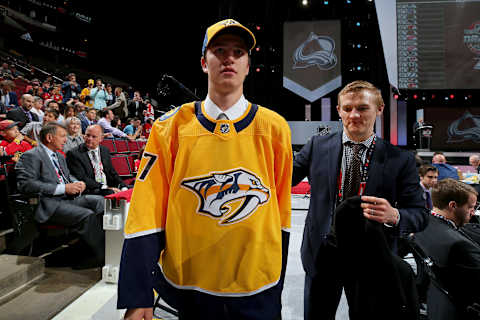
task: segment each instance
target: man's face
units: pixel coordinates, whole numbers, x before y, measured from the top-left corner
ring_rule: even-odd
[[[61,127],[57,127],[55,134],[51,135],[47,135],[47,138],[48,146],[52,151],[61,150],[62,150],[67,140],[67,131]]]
[[[30,110],[32,108],[34,100],[32,96],[26,96],[22,97],[22,107],[26,110]]]
[[[14,127],[7,129],[1,132],[1,134],[4,138],[5,140],[9,141],[9,142],[14,140],[20,133],[17,126],[14,126]]]
[[[375,96],[373,93],[368,90],[363,90],[356,92],[349,92],[339,97],[337,109],[339,115],[342,120],[345,131],[350,139],[358,142],[363,141],[370,137],[373,132],[374,124],[377,116],[382,114],[384,106],[377,106]]]
[[[99,145],[101,142],[103,137],[100,128],[97,127],[99,126],[93,126],[86,129],[85,139],[84,137],[86,147],[90,150],[96,149]]]
[[[242,89],[244,81],[249,72],[249,66],[248,50],[244,41],[241,37],[231,34],[224,34],[213,39],[206,52],[205,57],[202,57],[201,62],[203,71],[208,74],[209,90],[212,89],[221,93],[228,93],[237,90]]]
[[[134,127],[137,128],[141,125],[141,121],[139,120],[135,120],[133,124]]]
[[[87,118],[91,121],[95,120],[96,116],[96,111],[92,109],[88,111],[87,114]]]
[[[50,109],[51,108],[52,108],[58,111],[59,111],[59,107],[58,103],[54,102],[56,103],[53,102],[48,105]]]
[[[479,164],[480,159],[476,157],[473,156],[469,158],[469,164],[472,166],[477,167]]]
[[[469,198],[467,202],[464,205],[456,207],[454,210],[454,214],[456,221],[457,227],[460,227],[464,225],[469,222],[472,216],[474,215],[477,198],[478,197],[473,194],[469,194]]]
[[[55,122],[57,120],[54,115],[53,113],[47,112],[44,114],[43,123],[44,124],[51,122]]]
[[[435,164],[443,164],[441,163],[445,164],[446,163],[446,159],[444,155],[440,154],[435,155],[432,159],[432,163]]]
[[[108,110],[108,112],[105,117],[106,119],[110,121],[114,119],[114,115],[112,111],[110,110]]]
[[[36,102],[35,100],[33,107],[36,109],[40,110],[42,108],[43,104],[42,100],[37,100]]]
[[[71,82],[76,82],[76,76],[71,76],[70,79]]]
[[[437,182],[438,180],[438,171],[434,171],[430,170],[422,177],[420,175],[420,180],[424,187],[428,189],[432,188]]]

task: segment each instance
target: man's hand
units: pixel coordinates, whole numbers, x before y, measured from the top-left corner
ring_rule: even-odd
[[[70,183],[65,185],[65,193],[68,195],[73,195],[81,193],[84,191],[86,186],[84,182],[80,181],[72,183]]]
[[[127,135],[127,139],[130,141],[135,141],[135,137]]]
[[[115,192],[116,193],[121,192],[121,190],[117,188],[113,187],[111,187],[107,188]]]
[[[399,218],[399,213],[397,209],[392,207],[387,199],[369,196],[362,196],[361,199],[362,201],[361,206],[363,209],[363,213],[366,218],[370,220],[376,221],[380,223],[385,223],[394,226],[397,222]]]
[[[124,316],[124,320],[143,320],[141,319],[148,320],[152,320],[153,318],[153,308],[137,308],[133,309],[128,309]]]

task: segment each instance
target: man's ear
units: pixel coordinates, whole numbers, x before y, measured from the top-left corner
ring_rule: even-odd
[[[201,59],[201,63],[202,69],[204,73],[208,73],[208,66],[207,64],[204,56],[202,56]]]

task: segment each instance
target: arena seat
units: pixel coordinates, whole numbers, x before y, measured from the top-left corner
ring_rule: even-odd
[[[124,155],[116,154],[117,155],[112,155],[111,160],[112,160],[112,164],[115,169],[120,177],[131,177],[132,175],[132,171],[129,164],[128,156]]]
[[[116,153],[116,148],[115,143],[113,139],[104,139],[101,143],[101,144],[109,149],[110,153]]]
[[[127,141],[128,140],[121,139],[117,139],[115,140],[114,141],[115,146],[116,150],[116,153],[128,153],[129,151],[129,147]]]
[[[140,148],[138,143],[135,139],[135,141],[132,141],[128,140],[128,146],[129,152],[139,152]]]

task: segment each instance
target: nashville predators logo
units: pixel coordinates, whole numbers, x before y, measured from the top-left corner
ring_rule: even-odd
[[[243,169],[235,169],[237,170],[219,173],[213,173],[203,177],[183,180],[181,184],[182,186],[195,193],[200,201],[197,212],[219,220],[219,224],[224,225],[232,224],[247,218],[254,213],[258,206],[265,204],[270,199],[270,191],[265,187],[257,176]]]

